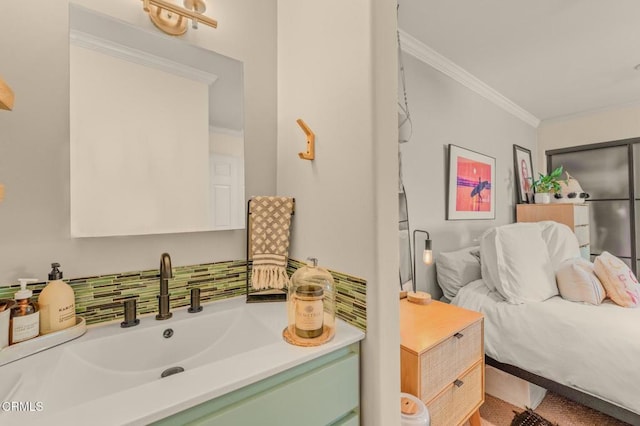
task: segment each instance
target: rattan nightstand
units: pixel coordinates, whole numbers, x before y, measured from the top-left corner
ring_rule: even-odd
[[[484,401],[484,371],[483,318],[481,314],[455,306],[435,301],[427,305],[417,305],[402,299],[400,303],[401,350],[401,391],[415,395],[425,402],[430,412],[432,426],[444,426],[459,425],[468,420],[472,426],[480,425],[479,408]]]

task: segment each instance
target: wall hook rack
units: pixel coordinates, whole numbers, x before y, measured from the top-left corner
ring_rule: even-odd
[[[302,119],[297,119],[296,121],[306,135],[307,139],[307,148],[306,152],[301,152],[298,154],[300,159],[310,160],[314,160],[315,156],[315,135],[308,126]]]

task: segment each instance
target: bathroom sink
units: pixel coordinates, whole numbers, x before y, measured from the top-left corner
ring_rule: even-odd
[[[79,344],[69,348],[70,353],[89,364],[100,368],[124,373],[129,372],[158,371],[164,367],[178,365],[193,367],[205,361],[211,362],[276,341],[279,336],[273,336],[257,318],[239,308],[208,314],[197,314],[177,320],[155,321],[150,318],[145,321],[153,322],[151,327],[124,329],[119,334]]]
[[[190,314],[185,310],[176,311],[171,319],[157,322],[153,316],[141,319],[141,324],[135,327],[121,329],[117,323],[95,329],[99,334],[66,347],[53,373],[53,383],[59,384],[47,392],[49,403],[53,405],[71,401],[77,403],[90,400],[122,390],[159,380],[169,380],[168,376],[215,363],[281,341],[281,336],[246,308],[244,303],[237,306],[220,305],[223,309],[217,311],[215,304],[208,306],[202,313]]]

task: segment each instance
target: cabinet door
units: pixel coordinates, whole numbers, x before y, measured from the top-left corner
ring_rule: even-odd
[[[359,403],[359,354],[351,353],[331,363],[296,376],[281,383],[273,382],[266,386],[260,382],[237,391],[243,396],[230,404],[224,402],[226,396],[218,398],[158,422],[158,424],[212,426],[255,425],[266,426],[324,426],[334,424],[351,425],[353,415],[357,416]],[[192,415],[196,411],[201,411],[200,415]],[[254,392],[259,387],[263,390]]]

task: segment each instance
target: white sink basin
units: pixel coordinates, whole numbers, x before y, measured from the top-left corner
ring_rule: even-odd
[[[281,341],[281,336],[271,330],[243,304],[227,304],[211,304],[200,313],[190,314],[185,310],[175,311],[172,319],[160,321],[151,316],[142,319],[140,325],[122,330],[117,323],[95,329],[96,334],[88,333],[89,338],[78,340],[76,344],[66,346],[54,371],[52,383],[58,383],[44,393],[50,405],[62,406],[72,401],[80,403],[157,380],[169,380],[169,377],[161,377],[163,372],[172,370],[181,372],[193,370],[203,365],[213,363]]]
[[[143,328],[139,326],[123,330],[118,334],[81,343],[68,348],[68,353],[95,367],[118,372],[133,372],[138,373],[150,371],[159,378],[164,368],[175,366],[186,368],[196,367],[204,362],[212,362],[277,341],[280,336],[275,336],[253,315],[238,307],[217,312],[182,315],[183,318],[175,318],[158,322],[148,317],[149,326]]]

